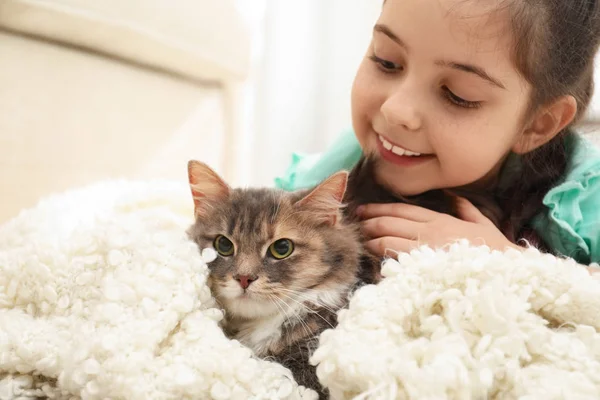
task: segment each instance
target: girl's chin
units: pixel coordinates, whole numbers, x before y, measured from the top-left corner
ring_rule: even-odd
[[[398,171],[382,163],[381,162],[378,169],[375,173],[375,179],[377,183],[393,194],[400,197],[409,197],[418,195],[433,189],[432,187],[427,187],[422,180],[413,182],[412,180],[398,179],[397,172]]]

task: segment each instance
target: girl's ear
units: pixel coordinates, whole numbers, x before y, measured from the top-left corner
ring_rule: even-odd
[[[570,95],[566,95],[561,97],[549,105],[538,110],[522,135],[512,149],[513,152],[519,154],[525,154],[530,152],[545,144],[551,140],[567,126],[572,122],[576,115],[577,111],[577,103],[574,97]]]
[[[188,162],[188,174],[190,187],[194,202],[194,212],[196,217],[204,216],[216,202],[225,201],[229,196],[231,191],[230,187],[226,184],[220,176],[207,165],[198,161],[192,160]]]

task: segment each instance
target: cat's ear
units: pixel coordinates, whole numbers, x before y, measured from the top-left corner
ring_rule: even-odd
[[[188,175],[190,187],[194,202],[194,212],[196,217],[205,215],[210,209],[215,202],[224,201],[230,196],[231,189],[216,172],[207,165],[198,161],[192,160],[188,162]]]
[[[342,202],[345,194],[348,180],[348,172],[344,171],[340,171],[332,175],[317,186],[307,195],[295,203],[296,206],[310,211],[312,216],[316,221],[326,223],[330,225],[335,225],[341,216],[340,212],[343,206]]]

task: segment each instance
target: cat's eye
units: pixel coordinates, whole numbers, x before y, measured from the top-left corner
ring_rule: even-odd
[[[271,244],[269,247],[269,254],[274,258],[279,260],[284,259],[288,257],[292,254],[294,250],[294,246],[292,241],[288,239],[279,239]]]
[[[213,245],[215,249],[220,255],[225,257],[233,255],[234,251],[234,244],[229,239],[222,235],[218,235],[214,240]]]

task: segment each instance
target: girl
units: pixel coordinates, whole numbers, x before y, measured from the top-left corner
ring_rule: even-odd
[[[352,93],[353,132],[345,133],[324,155],[308,157],[295,155],[286,176],[276,179],[276,186],[288,190],[312,186],[339,169],[351,169],[363,152],[376,155],[381,161],[375,178],[397,195],[410,196],[434,189],[466,187],[492,191],[505,213],[499,230],[465,199],[459,199],[460,219],[406,204],[367,205],[360,211],[364,231],[370,239],[367,245],[373,253],[383,255],[386,249],[408,251],[417,244],[442,245],[454,239],[465,238],[500,249],[515,245],[528,229],[533,229],[551,251],[587,264],[600,261],[600,153],[573,131],[572,126],[585,112],[593,93],[593,63],[600,39],[600,0],[386,0],[374,29],[371,44],[355,78]]]

